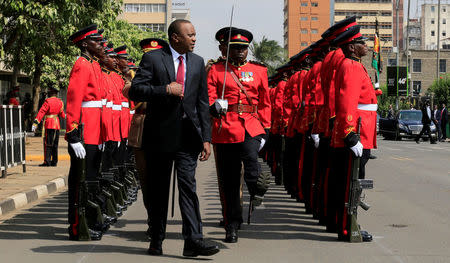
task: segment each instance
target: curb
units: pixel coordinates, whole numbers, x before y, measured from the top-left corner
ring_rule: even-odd
[[[15,194],[9,197],[5,200],[0,202],[0,216],[4,215],[11,212],[23,207],[29,204],[45,197],[51,194],[59,191],[67,186],[68,175],[64,177],[60,177],[50,181],[47,184],[35,186],[28,190],[24,192]]]

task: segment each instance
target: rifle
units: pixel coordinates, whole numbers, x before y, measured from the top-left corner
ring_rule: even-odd
[[[348,216],[349,214],[348,221],[350,232],[350,243],[357,243],[362,242],[362,237],[360,232],[360,228],[357,221],[357,210],[360,205],[366,212],[371,206],[361,200],[362,189],[373,189],[373,179],[359,179],[360,157],[352,156],[351,176],[350,183],[350,194],[348,202],[346,204]],[[357,136],[360,137],[361,117],[359,117],[358,120]]]
[[[78,228],[79,236],[78,240],[83,241],[87,241],[91,240],[87,220],[86,213],[86,209],[88,202],[88,195],[87,186],[85,180],[85,176],[86,160],[84,159],[75,158],[76,165],[74,165],[75,172],[77,175],[79,182],[78,197],[76,201],[75,208],[77,210],[79,223]],[[83,124],[79,125],[79,130],[82,141],[83,141]]]

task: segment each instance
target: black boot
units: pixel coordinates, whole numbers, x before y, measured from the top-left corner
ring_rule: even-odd
[[[217,245],[207,246],[205,243],[202,239],[197,239],[195,240],[185,240],[183,252],[183,256],[188,257],[207,256],[211,256],[219,252],[220,251]]]

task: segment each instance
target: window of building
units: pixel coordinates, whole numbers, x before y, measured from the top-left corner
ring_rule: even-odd
[[[432,30],[431,32],[431,36],[435,36],[435,31]]]
[[[311,29],[311,33],[313,34],[317,34],[318,32],[318,30],[316,29]]]
[[[431,19],[431,24],[435,24],[435,20],[433,19]]]
[[[442,12],[446,12],[446,7],[442,7]]]
[[[165,24],[134,24],[139,28],[145,30],[151,31],[154,32],[160,32],[158,31],[164,32],[165,30]]]
[[[388,66],[396,66],[397,65],[397,61],[396,58],[389,58],[388,61]]]
[[[446,20],[445,17],[442,21],[442,24],[446,24]]]
[[[306,29],[301,29],[301,33],[303,34],[307,34],[308,32],[308,30]]]
[[[301,17],[301,21],[307,21],[308,19],[308,17]]]
[[[412,81],[413,91],[415,94],[419,94],[421,91],[421,81]]]
[[[442,36],[446,37],[444,36],[446,36],[446,32],[444,31],[442,32]]]
[[[136,13],[153,13],[166,12],[166,8],[165,4],[125,4],[124,7],[124,12],[129,13],[127,12]]]
[[[308,3],[306,2],[302,2],[301,5],[303,7],[307,7],[308,5]]]
[[[303,47],[308,46],[308,43],[306,42],[301,42],[301,46]]]
[[[311,17],[311,21],[317,21],[318,19],[318,17]]]
[[[435,12],[435,6],[431,6],[431,12]]]
[[[439,71],[442,73],[446,73],[446,59],[440,59],[439,64]]]
[[[421,59],[413,59],[413,63],[412,72],[418,73],[422,72],[421,69]]]
[[[318,7],[318,3],[316,2],[311,2],[311,6],[314,7]]]

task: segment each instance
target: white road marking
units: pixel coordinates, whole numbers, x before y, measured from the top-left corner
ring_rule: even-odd
[[[392,258],[396,260],[396,262],[400,263],[404,263],[404,262],[401,258],[400,256],[394,254],[393,251],[392,251],[388,248],[383,245],[379,242],[378,243],[377,239],[374,239],[375,244],[376,244],[386,253],[394,257]]]

